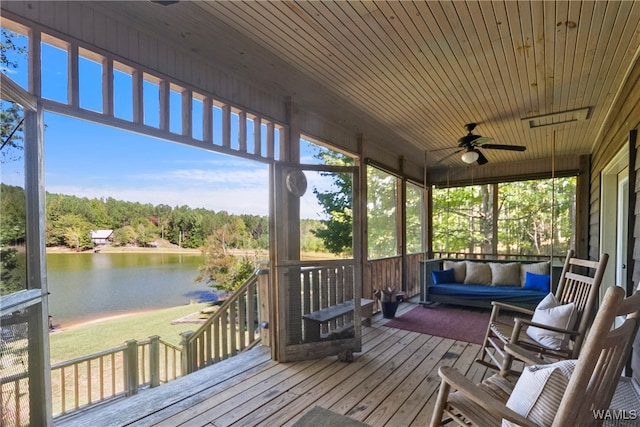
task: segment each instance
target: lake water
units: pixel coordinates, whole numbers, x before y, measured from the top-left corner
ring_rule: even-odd
[[[200,300],[203,296],[212,297],[212,290],[206,284],[193,282],[204,259],[198,255],[170,254],[110,253],[84,253],[82,254],[47,254],[47,278],[49,290],[49,311],[56,325],[66,325],[98,318],[140,310],[146,310],[170,307],[188,303],[192,300]]]

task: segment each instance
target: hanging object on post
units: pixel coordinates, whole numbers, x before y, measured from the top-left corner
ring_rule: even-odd
[[[286,186],[288,191],[292,194],[298,197],[302,197],[305,193],[307,188],[307,180],[304,172],[298,169],[290,170],[286,175]]]

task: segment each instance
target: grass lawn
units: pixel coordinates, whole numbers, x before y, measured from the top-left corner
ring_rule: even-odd
[[[99,352],[122,345],[129,339],[144,340],[153,335],[159,335],[163,340],[175,345],[179,345],[181,332],[190,330],[195,331],[200,325],[191,323],[171,325],[171,321],[175,320],[208,307],[207,303],[185,305],[110,319],[99,322],[83,325],[59,332],[50,335],[51,362],[55,363],[65,361]]]

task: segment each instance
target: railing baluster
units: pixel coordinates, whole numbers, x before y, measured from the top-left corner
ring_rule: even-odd
[[[249,297],[249,289],[247,288],[242,297],[239,298],[238,303],[238,321],[236,326],[238,338],[238,344],[239,350],[244,350],[246,343],[246,335],[248,327],[246,320],[246,311],[247,301]]]
[[[238,312],[238,302],[234,302],[230,307],[229,314],[229,332],[228,334],[230,338],[230,354],[233,355],[237,354],[237,344],[238,324],[237,320]]]
[[[100,401],[104,400],[104,386],[105,388],[104,381],[104,357],[100,357],[99,362],[100,382],[100,386],[99,384],[100,390]]]
[[[112,395],[116,395],[116,382],[115,384],[116,378],[116,374],[115,365],[116,367],[115,360],[115,353],[112,353],[111,356],[111,388],[112,386],[111,391]]]
[[[149,352],[149,358],[150,380],[150,387],[155,387],[160,385],[160,370],[159,366],[160,362],[160,337],[156,335],[150,337]]]
[[[91,364],[91,360],[88,360],[87,363],[87,403],[91,403],[92,401],[92,375]]]
[[[61,386],[61,396],[62,394],[61,406],[62,410],[60,411],[64,414],[66,411],[66,383],[65,372],[65,368],[60,369],[61,378],[60,382]]]
[[[228,342],[229,331],[228,324],[228,318],[229,312],[228,307],[224,307],[224,313],[222,313],[220,318],[221,340],[221,356],[224,360],[229,356]]]
[[[75,363],[73,372],[74,374],[74,379],[73,383],[74,389],[73,387],[74,393],[74,397],[75,407],[79,407],[79,393],[78,372],[78,364],[76,364]]]
[[[221,318],[218,317],[213,324],[214,332],[214,337],[213,341],[214,345],[214,363],[221,361],[221,340],[220,333],[221,335],[220,328]]]

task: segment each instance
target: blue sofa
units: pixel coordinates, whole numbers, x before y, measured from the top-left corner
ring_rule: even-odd
[[[549,262],[532,261],[480,260],[445,259],[429,259],[421,262],[420,275],[421,284],[420,303],[426,307],[436,302],[486,308],[490,308],[492,300],[532,309],[550,292],[555,292],[563,266],[555,266],[551,268]],[[457,280],[444,268],[453,263],[464,263],[475,270],[480,267],[496,272],[503,271],[508,265],[511,270],[520,268],[519,280],[511,279],[511,283],[501,277],[493,277],[503,282],[491,283],[490,272],[488,281],[486,276],[480,278],[481,283],[468,282],[471,277],[458,274]],[[550,280],[546,289],[529,289],[524,287],[525,277],[528,279],[532,273],[526,274],[527,269],[550,275]],[[542,264],[546,264],[546,273],[542,272]],[[514,263],[519,263],[518,268]]]

